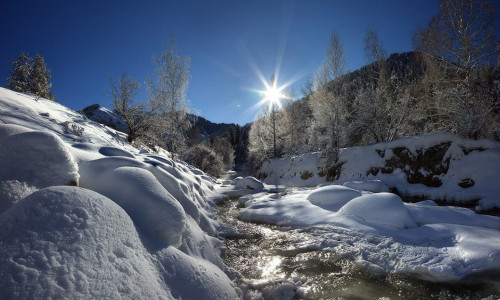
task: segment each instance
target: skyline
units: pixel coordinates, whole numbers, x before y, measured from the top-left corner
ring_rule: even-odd
[[[0,31],[5,41],[0,50],[0,76],[4,87],[13,61],[21,51],[34,55],[42,53],[52,74],[53,91],[58,102],[77,111],[95,103],[110,108],[108,77],[116,79],[123,71],[141,83],[138,101],[147,101],[146,78],[155,76],[152,56],[161,53],[174,31],[179,54],[191,57],[191,70],[187,97],[193,110],[212,122],[245,124],[253,120],[258,111],[255,105],[264,97],[254,91],[264,89],[258,73],[267,79],[276,72],[279,86],[292,80],[296,98],[300,98],[300,89],[322,62],[330,33],[334,28],[340,36],[346,56],[348,70],[353,71],[365,65],[363,38],[367,28],[375,29],[388,53],[412,51],[412,35],[419,25],[424,26],[439,11],[437,1],[361,1],[344,2],[340,1],[280,1],[215,1],[150,1],[140,4],[133,1],[115,1],[99,2],[26,1],[3,3],[0,12]],[[498,29],[498,16],[495,22]]]

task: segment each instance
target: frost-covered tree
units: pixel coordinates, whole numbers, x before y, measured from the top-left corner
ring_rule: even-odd
[[[283,110],[275,111],[274,116],[274,127],[273,124],[273,114],[269,105],[261,110],[256,119],[252,124],[249,133],[249,142],[248,151],[249,161],[253,169],[259,168],[265,160],[282,156],[285,145],[286,129],[286,123],[284,119]]]
[[[30,90],[32,93],[44,98],[54,100],[54,95],[50,90],[53,84],[50,82],[51,74],[49,69],[48,71],[44,58],[41,54],[37,54],[33,61],[32,70],[30,76],[30,83],[31,85]]]
[[[429,22],[428,27],[419,29],[414,38],[416,49],[421,52],[428,71],[424,80],[427,84],[428,91],[424,95],[428,99],[425,103],[424,110],[432,128],[454,132],[467,137],[478,138],[485,135],[489,135],[490,130],[483,124],[493,122],[497,119],[493,112],[497,109],[498,101],[488,93],[481,93],[476,86],[484,86],[485,82],[477,84],[483,79],[479,74],[481,69],[488,63],[495,53],[497,45],[494,26],[495,12],[493,4],[485,0],[440,0],[440,9],[437,15]]]
[[[356,114],[356,118],[351,126],[354,131],[358,131],[362,133],[364,143],[375,143],[391,141],[406,133],[409,119],[412,113],[412,109],[415,105],[414,100],[409,94],[401,90],[393,95],[388,95],[386,90],[382,86],[375,89],[369,88],[360,91],[355,100]]]
[[[9,72],[11,77],[7,78],[7,82],[8,80],[7,87],[10,89],[17,92],[30,92],[30,76],[32,69],[32,59],[28,57],[25,53],[21,52],[18,55],[18,59],[12,62],[12,67],[13,69]]]
[[[286,135],[284,151],[284,155],[289,156],[298,155],[310,151],[310,134],[309,129],[312,119],[312,114],[308,98],[302,98],[304,99],[289,102],[285,104],[283,112],[284,114]]]
[[[223,164],[224,169],[228,170],[232,168],[234,164],[234,149],[230,142],[228,137],[223,137],[215,136],[210,140],[209,147],[213,150],[221,157]]]
[[[410,94],[406,83],[399,76],[391,74],[387,64],[386,51],[383,47],[377,33],[373,29],[368,29],[364,38],[365,46],[365,53],[367,61],[371,63],[368,67],[370,76],[363,88],[358,91],[354,100],[353,111],[353,117],[351,121],[351,130],[361,137],[362,143],[382,142],[391,141],[409,132],[407,126],[411,118],[416,112],[412,110],[414,106],[414,99]]]
[[[325,55],[323,62],[319,69],[315,73],[313,83],[313,89],[318,90],[322,88],[331,81],[345,74],[346,71],[345,66],[346,60],[342,44],[339,36],[337,32],[333,30],[330,36]]]
[[[345,74],[345,57],[342,44],[336,31],[333,31],[330,37],[329,43],[326,50],[325,58],[321,67],[316,73],[313,93],[309,99],[309,103],[312,113],[312,123],[310,128],[311,134],[311,144],[313,149],[322,151],[326,156],[325,166],[330,165],[338,159],[339,147],[344,146],[345,142],[347,109],[343,98],[334,91],[330,90],[328,85],[331,80],[334,80]]]
[[[145,131],[150,127],[149,123],[150,119],[145,112],[146,106],[145,104],[136,104],[134,99],[137,94],[137,90],[139,89],[139,83],[135,80],[129,77],[123,72],[117,80],[110,79],[111,91],[111,98],[114,111],[118,114],[122,116],[126,123],[128,128],[128,142],[132,142],[139,136],[144,135]]]
[[[169,44],[160,56],[154,57],[154,62],[156,66],[156,82],[149,81],[151,111],[156,117],[154,124],[158,135],[163,135],[166,142],[167,149],[173,153],[177,153],[182,152],[186,144],[186,138],[187,132],[191,126],[191,122],[187,119],[188,107],[186,93],[189,81],[190,61],[190,57],[179,55],[175,46],[175,38],[172,36]]]
[[[190,148],[183,154],[182,159],[188,163],[211,175],[216,176],[221,175],[225,168],[224,167],[223,159],[220,154],[216,153],[216,152],[205,145],[200,144]]]
[[[7,80],[8,82],[7,87],[12,90],[25,93],[30,93],[47,99],[54,100],[55,98],[53,94],[50,90],[52,86],[50,79],[51,75],[49,70],[47,68],[44,58],[41,54],[37,54],[34,59],[22,52],[20,52],[16,61],[12,62],[12,66],[13,70],[10,71],[10,76]]]

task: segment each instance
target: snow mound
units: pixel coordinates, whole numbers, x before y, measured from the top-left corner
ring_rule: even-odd
[[[186,225],[186,214],[179,202],[161,185],[152,173],[136,166],[126,166],[136,161],[120,157],[110,157],[88,162],[81,167],[82,181],[82,186],[96,191],[112,200],[123,208],[130,216],[140,231],[146,235],[151,247],[179,246],[181,242],[181,237]]]
[[[128,151],[114,147],[102,147],[99,149],[99,153],[105,156],[121,156],[133,158],[135,157],[133,154]]]
[[[227,275],[214,265],[207,261],[195,257],[189,256],[173,247],[169,247],[156,254],[159,260],[164,268],[161,272],[167,285],[171,287],[171,293],[177,299],[218,299],[222,300],[226,299],[231,300],[240,298],[236,292],[236,288]]]
[[[236,189],[260,190],[264,189],[264,184],[260,181],[254,177],[249,176],[247,177],[238,177],[233,180],[232,184],[234,184]]]
[[[32,131],[32,130],[23,126],[12,124],[0,124],[0,141],[9,136],[21,133]]]
[[[342,207],[339,212],[347,216],[360,218],[366,222],[398,228],[404,228],[415,227],[416,225],[412,218],[410,216],[403,202],[399,196],[389,193],[379,193],[360,196],[352,200]]]
[[[307,199],[313,204],[327,210],[333,211],[337,211],[341,208],[347,203],[351,200],[362,195],[361,192],[348,187],[337,185],[333,185],[329,186],[326,186],[316,189],[307,196]]]
[[[161,281],[147,252],[142,245],[132,221],[122,209],[107,198],[92,191],[75,187],[50,187],[36,192],[22,200],[0,216],[0,278],[0,295],[6,299],[52,299],[56,298],[75,299],[119,299],[125,295],[133,299],[167,299],[171,297],[166,289],[162,288]]]
[[[384,183],[380,180],[364,180],[362,181],[349,181],[344,183],[343,185],[350,188],[362,191],[368,191],[376,193],[381,192],[389,192],[390,188]]]
[[[73,157],[59,137],[52,133],[33,131],[11,135],[3,139],[0,148],[0,160],[2,163],[0,166],[0,181],[9,180],[17,180],[39,188],[42,188],[55,185],[78,185],[79,174],[78,173],[78,166]]]

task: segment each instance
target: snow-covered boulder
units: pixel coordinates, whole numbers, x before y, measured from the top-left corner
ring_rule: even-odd
[[[142,245],[133,223],[123,209],[105,197],[92,191],[76,187],[50,187],[33,193],[0,215],[0,296],[5,299],[53,299],[57,298],[74,299],[168,299],[172,297],[161,281],[148,253]]]
[[[47,132],[33,131],[15,134],[4,138],[0,146],[0,181],[9,180],[17,180],[39,188],[42,188],[55,185],[78,185],[79,174],[78,173],[78,166],[73,157],[59,137],[54,134]]]
[[[404,204],[399,196],[389,193],[378,193],[374,194],[363,195],[352,200],[342,207],[339,212],[347,216],[359,218],[368,223],[388,226],[396,228],[404,228],[415,227],[416,225],[412,218],[410,216]]]
[[[254,177],[250,176],[246,177],[238,177],[233,180],[233,184],[234,184],[236,189],[242,189],[257,190],[261,190],[264,188],[264,184],[260,181]]]
[[[307,196],[307,198],[311,203],[324,209],[333,211],[337,211],[347,203],[351,200],[362,195],[359,191],[352,189],[348,187],[337,185],[333,185],[329,186],[326,186],[316,189]]]

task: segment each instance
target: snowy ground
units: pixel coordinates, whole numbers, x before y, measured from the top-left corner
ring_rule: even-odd
[[[500,217],[477,214],[471,210],[465,208],[438,206],[430,200],[412,204],[404,203],[399,196],[387,192],[387,187],[378,181],[357,182],[345,182],[344,185],[330,185],[314,188],[298,188],[279,194],[260,193],[249,194],[239,199],[240,203],[246,207],[239,212],[239,218],[246,221],[281,225],[302,230],[306,229],[310,238],[295,241],[296,247],[302,249],[334,251],[337,255],[354,260],[359,266],[375,272],[403,274],[434,282],[453,282],[481,273],[500,270]],[[232,183],[241,185],[243,181],[254,182],[254,178],[246,178]]]
[[[139,151],[127,144],[122,133],[96,123],[57,103],[0,88],[0,241],[0,299],[45,299],[54,298],[87,299],[238,299],[242,293],[229,277],[234,278],[233,272],[224,265],[220,256],[224,249],[222,242],[216,238],[219,225],[213,214],[214,202],[222,196],[214,191],[214,179],[183,163],[173,161],[166,152],[152,154],[145,151]]]

